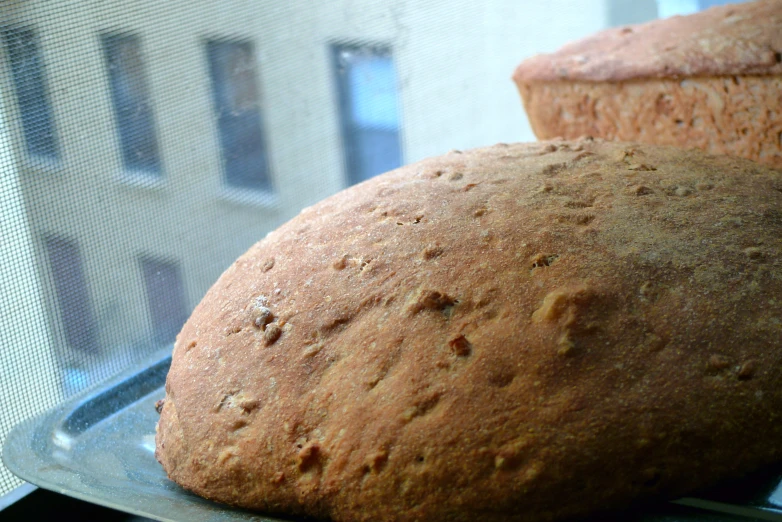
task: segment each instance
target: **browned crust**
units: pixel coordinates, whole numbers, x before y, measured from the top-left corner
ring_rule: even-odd
[[[639,498],[676,496],[780,458],[782,430],[782,173],[744,160],[666,148],[587,140],[498,146],[426,160],[365,182],[315,205],[255,245],[225,272],[198,306],[177,338],[157,439],[157,456],[172,479],[205,497],[270,512],[301,513],[343,521],[374,520],[552,520],[623,505]]]
[[[514,73],[514,80],[519,84],[560,80],[574,80],[594,82],[626,80],[648,78],[679,78],[683,77],[782,74],[782,0],[760,0],[754,2],[716,7],[688,16],[678,16],[637,25],[610,29],[566,45],[554,53],[535,56],[521,63]]]
[[[782,75],[735,77],[707,77],[688,80],[655,79],[610,83],[562,81],[524,85],[521,91],[524,106],[535,135],[540,139],[564,138],[573,139],[586,135],[608,139],[697,148],[715,154],[729,154],[754,160],[782,169]]]

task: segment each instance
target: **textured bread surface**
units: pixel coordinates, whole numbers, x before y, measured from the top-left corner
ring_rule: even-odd
[[[663,147],[589,140],[506,145],[449,154],[398,169],[341,192],[306,210],[252,247],[225,272],[199,304],[176,340],[157,437],[157,457],[173,481],[207,498],[272,513],[303,514],[340,521],[443,520],[556,520],[624,506],[639,499],[675,497],[781,458],[782,421],[782,172],[745,160]]]
[[[638,25],[607,30],[563,47],[555,53],[533,57],[518,65],[514,77],[535,134],[540,139],[559,137],[574,139],[586,133],[597,137],[700,148],[713,153],[738,155],[780,168],[782,162],[782,0],[762,0],[754,2],[718,7],[684,17],[679,16]]]
[[[539,139],[551,139],[556,137],[573,138],[588,135],[615,140],[632,141],[697,148],[714,153],[741,156],[782,168],[782,76],[752,76],[748,77],[701,78],[688,80],[652,80],[617,83],[557,82],[542,84],[527,84],[520,87],[525,108],[532,127]]]

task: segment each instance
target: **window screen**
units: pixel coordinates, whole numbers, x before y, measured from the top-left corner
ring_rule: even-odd
[[[191,310],[221,273],[252,244],[305,207],[341,189],[399,165],[456,149],[533,139],[510,75],[519,61],[611,25],[651,19],[660,13],[704,7],[707,2],[655,0],[449,1],[282,2],[204,1],[69,2],[62,0],[0,1],[0,368],[0,441],[14,425],[90,386],[97,385],[170,343]],[[0,496],[22,484],[0,465]]]

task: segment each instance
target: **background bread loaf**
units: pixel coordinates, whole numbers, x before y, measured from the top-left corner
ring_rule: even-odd
[[[207,498],[269,512],[305,514],[337,520],[553,520],[627,505],[637,499],[675,497],[779,459],[782,424],[782,173],[745,160],[636,144],[583,140],[495,146],[422,161],[354,186],[306,210],[255,245],[222,275],[193,313],[177,339],[157,436],[157,457],[174,481]]]
[[[782,0],[762,0],[714,8],[693,15],[659,20],[640,25],[611,29],[570,44],[553,54],[534,56],[518,66],[514,76],[533,130],[539,139],[572,138],[587,135],[605,138],[698,148],[714,153],[737,155],[782,168]]]

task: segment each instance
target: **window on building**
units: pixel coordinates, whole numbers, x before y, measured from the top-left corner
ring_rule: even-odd
[[[73,350],[93,354],[98,353],[98,342],[96,334],[96,325],[93,313],[89,290],[84,272],[80,250],[76,242],[57,236],[46,236],[44,240],[54,287],[58,314],[67,345]]]
[[[270,191],[272,188],[260,106],[255,54],[252,44],[244,42],[211,40],[207,42],[206,47],[212,88],[213,104],[218,128],[225,183],[230,187]]]
[[[188,316],[183,282],[179,267],[177,263],[144,257],[141,260],[142,273],[144,281],[152,329],[155,341],[162,344],[173,342],[177,334],[185,322]]]
[[[400,166],[402,162],[400,139],[400,120],[397,88],[398,84],[391,54],[388,49],[369,46],[353,46],[335,45],[332,50],[337,81],[344,151],[348,182],[354,184]]]
[[[124,34],[107,34],[102,36],[101,40],[109,78],[111,96],[120,144],[124,169],[160,176],[161,169],[152,103],[145,72],[140,39],[136,36]]]
[[[18,107],[22,130],[28,155],[57,159],[59,154],[53,115],[48,96],[44,65],[37,35],[33,29],[22,27],[7,27],[2,30],[2,35],[7,54]]]

